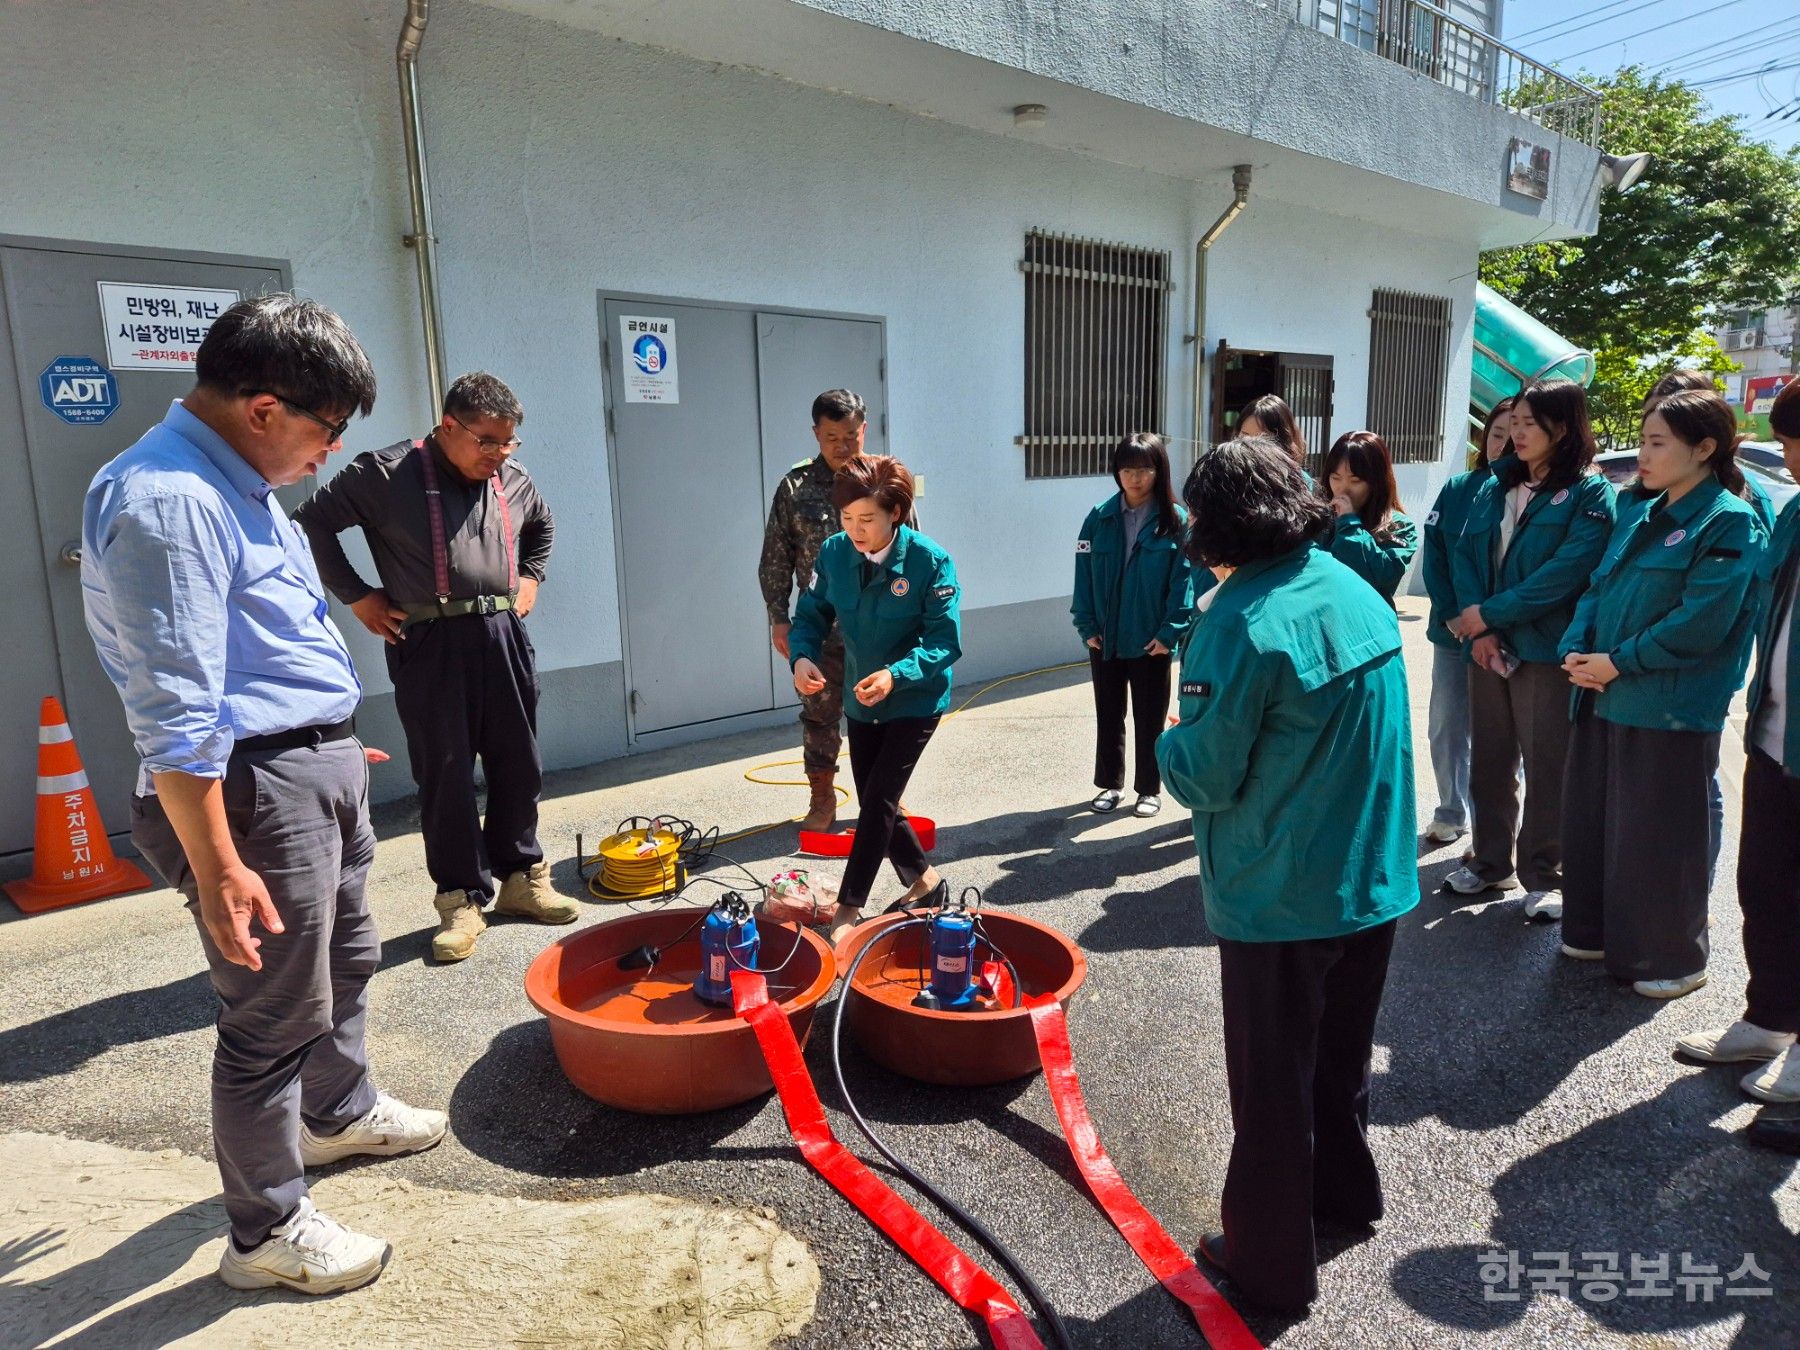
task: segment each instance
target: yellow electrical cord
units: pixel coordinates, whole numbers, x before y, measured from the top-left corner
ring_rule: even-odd
[[[678,887],[680,871],[676,859],[678,841],[673,835],[659,831],[659,854],[646,865],[635,858],[611,858],[608,849],[635,851],[643,845],[644,829],[608,837],[594,856],[582,859],[582,870],[598,867],[588,880],[589,892],[602,900],[639,899],[665,894]],[[961,715],[975,701],[1005,684],[1037,676],[1087,666],[1086,660],[1051,666],[1004,677],[983,686],[941,719],[940,725]],[[803,758],[762,763],[743,773],[744,780],[760,785],[800,787],[810,786],[807,779],[772,779],[760,776],[769,770],[804,765]],[[805,818],[804,814],[721,837],[713,842],[716,847],[795,824]],[[848,789],[834,784],[834,790],[844,802],[851,798]],[[670,841],[665,869],[661,847],[662,839]],[[840,751],[839,760],[845,758],[848,751]]]

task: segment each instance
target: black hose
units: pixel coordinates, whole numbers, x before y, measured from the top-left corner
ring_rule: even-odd
[[[979,1221],[898,1156],[877,1136],[858,1108],[847,1087],[841,1060],[841,1034],[846,1011],[852,992],[855,973],[876,942],[866,942],[846,970],[833,1022],[831,1038],[832,1065],[837,1086],[850,1117],[869,1143],[917,1189],[950,1216],[990,1252],[1021,1288],[1049,1329],[1057,1350],[1073,1350],[1067,1328],[1046,1295],[1010,1251]],[[931,917],[913,918],[885,930],[885,934],[895,934],[915,925],[929,925]]]

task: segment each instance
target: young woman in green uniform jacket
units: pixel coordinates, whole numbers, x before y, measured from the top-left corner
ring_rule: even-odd
[[[1330,544],[1331,554],[1363,578],[1390,604],[1419,545],[1415,523],[1402,513],[1390,453],[1384,440],[1371,431],[1353,431],[1340,436],[1325,456],[1321,494],[1337,517]]]
[[[1564,876],[1563,953],[1600,962],[1646,997],[1678,998],[1706,983],[1709,876],[1707,799],[1729,703],[1744,681],[1761,595],[1756,574],[1768,537],[1753,509],[1742,498],[1735,415],[1719,394],[1688,391],[1665,397],[1643,417],[1638,484],[1621,498],[1618,525],[1559,649],[1575,692],[1563,814]]]
[[[1437,789],[1437,806],[1424,834],[1431,843],[1450,844],[1468,833],[1470,739],[1467,666],[1462,645],[1451,629],[1458,615],[1451,575],[1451,550],[1462,531],[1475,491],[1490,477],[1492,463],[1509,452],[1511,397],[1499,401],[1489,414],[1480,439],[1479,464],[1471,470],[1448,479],[1424,520],[1421,577],[1431,604],[1426,635],[1432,645],[1433,661],[1428,723],[1428,737]]]
[[[1676,1044],[1681,1055],[1708,1063],[1759,1062],[1740,1082],[1743,1090],[1762,1101],[1800,1103],[1800,1054],[1794,1048],[1800,1028],[1800,823],[1800,625],[1795,622],[1800,586],[1800,497],[1782,511],[1757,573],[1765,598],[1758,624],[1756,668],[1749,687],[1737,883],[1748,984],[1742,1017],[1733,1023],[1689,1034]],[[1800,381],[1793,381],[1778,393],[1768,419],[1791,472],[1800,478]],[[1765,1112],[1746,1132],[1752,1142],[1800,1154],[1800,1119]]]
[[[1396,614],[1377,592],[1319,546],[1333,527],[1330,511],[1275,441],[1232,441],[1201,457],[1183,491],[1191,515],[1188,555],[1223,579],[1206,597],[1182,654],[1178,720],[1157,743],[1169,794],[1192,812],[1204,912],[1219,947],[1226,1071],[1235,1137],[1222,1197],[1223,1235],[1205,1241],[1204,1252],[1249,1299],[1280,1309],[1304,1305],[1316,1295],[1315,1226],[1359,1228],[1382,1217],[1384,1196],[1366,1137],[1373,1034],[1397,919],[1418,904],[1410,704]]]
[[[1187,513],[1175,500],[1164,439],[1148,432],[1124,438],[1113,452],[1111,470],[1119,491],[1089,512],[1077,540],[1071,612],[1076,630],[1088,649],[1097,720],[1094,784],[1100,791],[1089,804],[1095,812],[1108,813],[1120,806],[1125,779],[1126,708],[1128,692],[1135,732],[1134,815],[1152,817],[1162,808],[1154,744],[1164,725],[1170,697],[1171,655],[1193,621],[1193,571],[1183,549]]]
[[[1592,468],[1596,450],[1583,388],[1565,379],[1527,388],[1511,410],[1510,431],[1514,454],[1495,463],[1492,477],[1477,489],[1451,562],[1458,615],[1455,631],[1468,653],[1471,736],[1470,794],[1473,810],[1473,858],[1445,881],[1449,889],[1464,894],[1524,885],[1526,916],[1553,919],[1562,915],[1561,797],[1569,731],[1567,683],[1558,646],[1612,532],[1615,493],[1610,483]],[[1525,791],[1521,814],[1518,776],[1522,759]]]
[[[959,587],[953,561],[939,545],[905,525],[913,503],[913,477],[897,458],[864,456],[839,469],[831,496],[845,531],[827,538],[817,557],[814,583],[799,601],[788,641],[795,688],[804,697],[824,687],[819,665],[823,643],[834,619],[845,643],[844,696],[852,773],[861,809],[831,928],[833,938],[860,920],[884,856],[907,885],[902,901],[921,900],[941,883],[910,824],[898,813],[901,795],[950,700],[952,664],[960,657]]]

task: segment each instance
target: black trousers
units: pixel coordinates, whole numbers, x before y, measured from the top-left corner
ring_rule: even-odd
[[[924,874],[928,866],[922,847],[910,824],[899,816],[899,802],[907,784],[940,718],[903,718],[875,724],[848,717],[850,763],[859,805],[859,814],[839,898],[840,904],[858,909],[865,906],[884,857],[891,861],[901,881],[909,886]]]
[[[1101,789],[1122,790],[1125,780],[1126,715],[1128,693],[1134,728],[1134,791],[1140,795],[1160,795],[1161,785],[1155,750],[1156,740],[1164,728],[1169,705],[1171,657],[1167,655],[1105,660],[1090,647],[1089,654],[1097,722],[1094,786]]]
[[[534,652],[522,620],[508,612],[434,620],[407,629],[400,643],[386,647],[398,712],[406,733],[411,770],[420,795],[421,821],[428,872],[439,891],[466,890],[491,898],[495,879],[528,869],[544,858],[535,832],[543,773],[536,737],[538,689]],[[484,825],[479,813],[474,770],[479,755],[487,787],[487,817]]]
[[[1743,916],[1743,939],[1749,975],[1745,1020],[1765,1030],[1800,1033],[1800,778],[1788,776],[1774,759],[1753,746],[1748,749],[1737,877],[1739,901]]]
[[[1317,1295],[1314,1217],[1349,1227],[1381,1219],[1384,1201],[1376,1164],[1367,1141],[1372,1041],[1397,923],[1391,921],[1345,937],[1285,942],[1219,941],[1225,1055],[1234,1138],[1222,1199],[1223,1228],[1233,1282],[1252,1300],[1279,1307],[1302,1306]]]
[[[1614,977],[1631,981],[1678,978],[1704,970],[1708,960],[1709,792],[1719,753],[1720,733],[1632,728],[1587,714],[1572,729],[1562,796],[1563,884],[1562,940],[1574,948],[1605,951],[1605,966]]]

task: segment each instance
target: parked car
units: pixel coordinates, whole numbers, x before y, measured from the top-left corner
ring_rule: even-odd
[[[1758,484],[1767,492],[1778,514],[1800,491],[1777,451],[1775,461],[1769,464],[1760,452],[1753,456],[1746,455],[1744,445],[1739,446],[1739,462],[1746,475],[1753,476]],[[1601,453],[1596,457],[1595,464],[1616,487],[1624,488],[1636,480],[1638,455],[1634,449]]]

